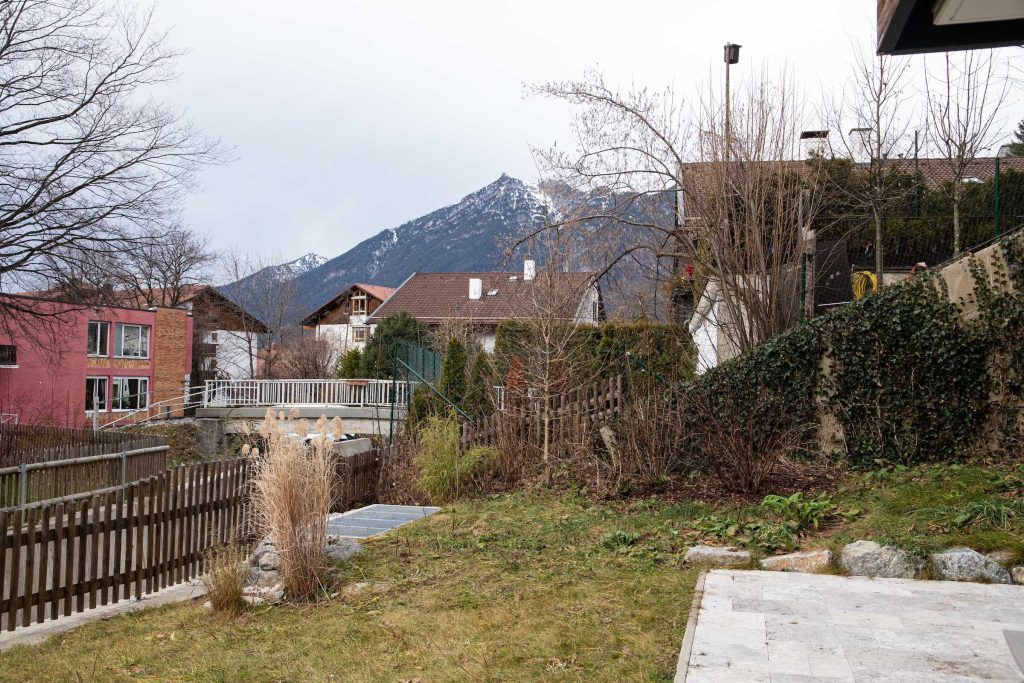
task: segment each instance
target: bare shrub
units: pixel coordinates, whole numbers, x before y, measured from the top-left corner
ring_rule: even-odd
[[[739,395],[729,392],[711,392],[702,387],[693,386],[687,395],[685,408],[692,433],[694,448],[703,465],[715,475],[726,490],[739,493],[761,493],[765,485],[782,465],[787,455],[801,450],[807,428],[786,417],[789,413],[780,396],[761,387]]]
[[[243,593],[248,574],[248,554],[242,545],[232,543],[212,546],[206,551],[206,572],[202,578],[206,596],[215,611],[235,613],[244,607]]]
[[[279,360],[274,370],[274,377],[293,379],[326,379],[336,377],[340,358],[337,349],[331,341],[325,337],[302,336],[283,347]]]
[[[268,410],[259,433],[266,448],[262,454],[258,448],[249,450],[249,455],[253,460],[254,486],[253,509],[258,526],[275,540],[281,560],[281,574],[289,596],[297,601],[313,598],[322,586],[326,566],[324,552],[327,536],[327,516],[330,510],[336,463],[332,443],[328,438],[329,424],[325,417],[318,419],[312,441],[307,445],[294,436],[286,435],[272,409]]]
[[[644,488],[657,485],[678,469],[682,455],[686,452],[687,440],[684,393],[681,384],[665,385],[645,380],[632,390],[618,422],[620,426],[615,432],[620,454],[617,474],[620,481],[627,481]]]

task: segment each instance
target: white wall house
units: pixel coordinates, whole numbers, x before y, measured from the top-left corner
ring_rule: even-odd
[[[304,330],[313,332],[317,338],[323,338],[329,340],[340,354],[352,349],[363,349],[377,324],[369,319],[372,313],[393,293],[394,289],[382,286],[357,283],[347,287],[304,319],[302,323]]]
[[[202,356],[203,371],[224,379],[241,379],[250,378],[256,365],[257,351],[261,344],[265,342],[264,335],[254,334],[248,335],[242,331],[214,330],[204,334],[203,343],[213,351]]]

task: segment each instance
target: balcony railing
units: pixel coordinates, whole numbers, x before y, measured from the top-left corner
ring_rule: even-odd
[[[254,380],[232,379],[228,380],[206,380],[202,403],[203,407],[267,407],[316,405],[361,406],[390,406],[393,402],[404,406],[408,401],[408,391],[415,389],[411,384],[395,383],[390,380],[360,379],[314,380]]]

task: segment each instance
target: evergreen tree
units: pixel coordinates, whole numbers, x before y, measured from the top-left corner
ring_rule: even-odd
[[[1010,153],[1014,156],[1024,156],[1024,119],[1018,125],[1014,135],[1014,141],[1009,144]]]
[[[406,341],[429,347],[430,336],[428,328],[407,313],[402,312],[384,318],[380,321],[363,350],[360,367],[360,372],[363,378],[374,379],[386,379],[392,376],[392,348],[397,341]]]
[[[343,355],[340,362],[337,377],[344,379],[359,378],[361,371],[361,363],[362,355],[359,348],[353,348],[346,351]]]
[[[487,353],[480,351],[476,355],[468,377],[466,395],[463,408],[474,420],[490,415],[494,410],[494,404],[493,387],[496,382],[494,370],[491,359]]]
[[[440,391],[454,404],[461,406],[466,394],[466,347],[460,339],[453,337],[449,341],[443,361]]]

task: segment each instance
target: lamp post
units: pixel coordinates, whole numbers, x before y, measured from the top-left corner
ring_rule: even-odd
[[[738,63],[741,45],[729,43],[726,43],[724,47],[725,77],[725,138],[726,144],[725,155],[727,164],[730,160],[731,135],[730,118],[730,65]]]

